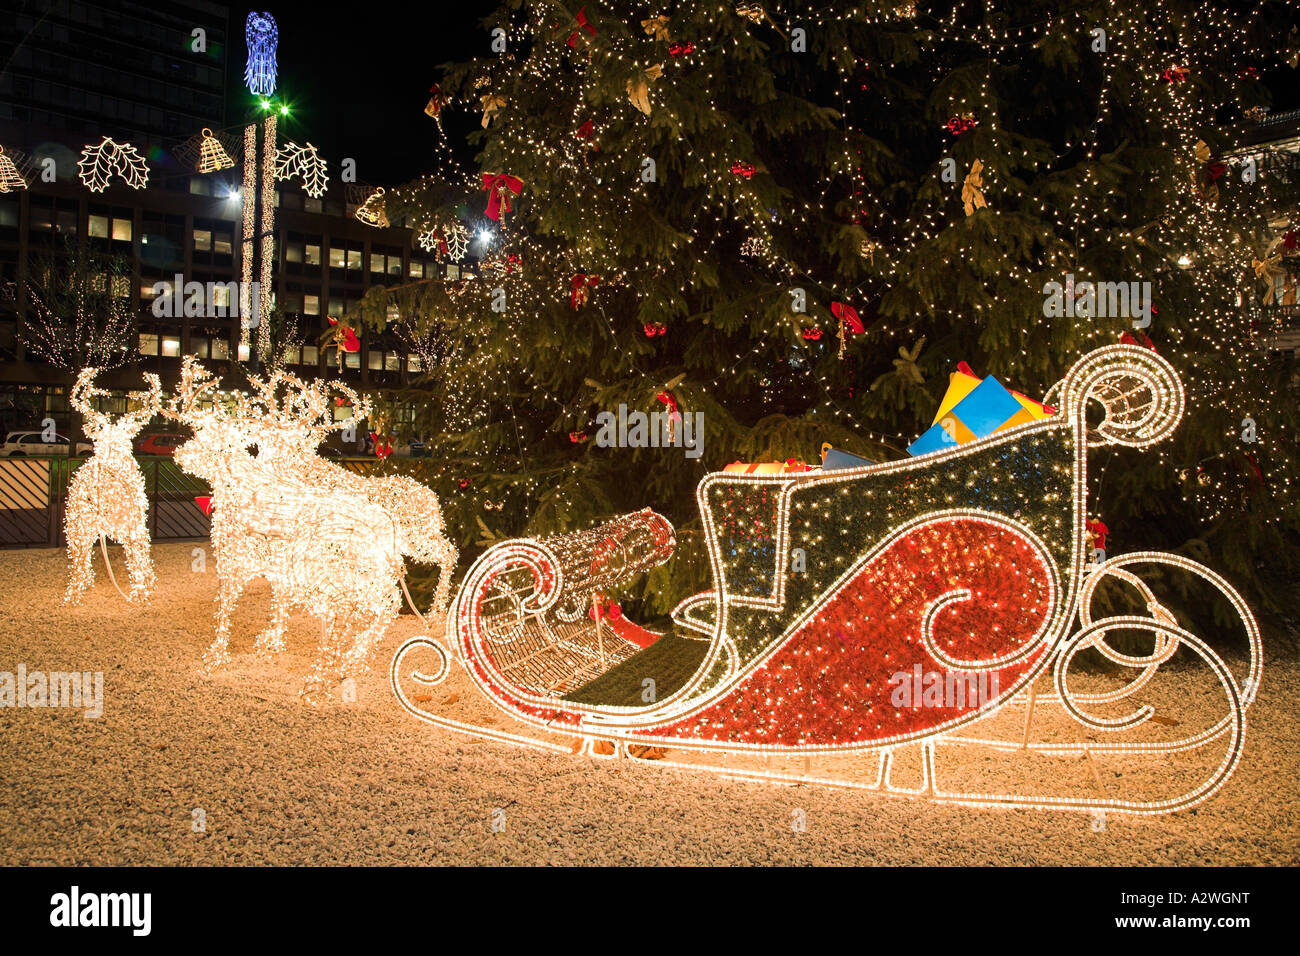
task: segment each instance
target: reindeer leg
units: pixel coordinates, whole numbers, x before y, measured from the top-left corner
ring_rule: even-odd
[[[151,558],[150,543],[147,534],[142,537],[139,534],[128,539],[124,548],[131,583],[130,598],[133,601],[147,602],[149,595],[156,586],[156,576]]]
[[[258,635],[253,646],[254,653],[268,661],[285,649],[285,633],[290,612],[289,603],[278,589],[273,589],[272,602],[272,617],[270,625]]]
[[[79,603],[84,591],[94,583],[93,550],[98,537],[85,521],[78,520],[74,513],[67,523],[66,537],[67,541],[66,550],[69,563],[69,580],[64,599],[64,604],[75,604]]]
[[[222,577],[217,598],[218,606],[214,641],[204,654],[204,671],[209,674],[214,670],[227,666],[231,660],[228,648],[230,633],[231,616],[246,583],[246,580]]]
[[[337,672],[338,666],[339,650],[336,642],[339,625],[333,614],[328,614],[322,618],[321,637],[316,659],[300,693],[302,699],[307,705],[315,706],[328,700],[328,685],[333,674]]]
[[[397,617],[400,610],[400,598],[395,598],[386,609],[384,613],[376,618],[358,633],[354,644],[350,651],[340,659],[338,677],[339,681],[363,673],[370,669],[377,647],[382,641],[388,628]]]

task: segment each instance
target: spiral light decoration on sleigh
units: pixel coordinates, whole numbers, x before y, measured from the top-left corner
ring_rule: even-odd
[[[1137,448],[1148,447],[1169,437],[1182,419],[1186,402],[1185,391],[1178,375],[1169,362],[1151,350],[1132,346],[1116,345],[1095,350],[1077,362],[1060,384],[1049,391],[1048,400],[1059,391],[1064,414],[1073,420],[1077,415],[1085,434],[1089,448],[1109,444]],[[1090,402],[1098,402],[1105,411],[1105,419],[1093,429],[1087,426],[1087,407]]]

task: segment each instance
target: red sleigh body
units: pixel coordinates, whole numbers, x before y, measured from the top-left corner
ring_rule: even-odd
[[[393,659],[392,684],[403,707],[423,721],[477,737],[552,750],[631,756],[656,747],[675,766],[766,779],[823,783],[972,804],[1162,813],[1195,805],[1223,785],[1241,757],[1246,711],[1258,691],[1262,658],[1258,627],[1238,593],[1215,572],[1183,557],[1151,552],[1096,556],[1086,525],[1087,450],[1101,444],[1147,447],[1169,436],[1183,414],[1183,390],[1169,363],[1147,350],[1114,345],[1085,355],[1048,397],[1059,413],[958,447],[900,462],[843,470],[771,475],[710,474],[696,490],[713,586],[677,605],[673,633],[646,647],[652,634],[607,620],[605,597],[621,583],[668,560],[677,544],[668,521],[647,509],[595,528],[552,538],[510,540],[488,550],[471,567],[448,614],[445,645],[428,637],[408,641]],[[1224,740],[1226,756],[1197,783],[1170,795],[1137,799],[1083,793],[1037,794],[942,789],[937,749],[976,745],[1034,754],[1089,756],[1182,753]],[[1248,673],[1240,680],[1206,643],[1184,627],[1131,568],[1158,565],[1193,574],[1235,609],[1249,641]],[[1224,717],[1182,735],[1149,734],[1154,707],[1130,700],[1181,647],[1206,664],[1228,707]],[[447,680],[454,666],[508,721],[463,719],[420,704],[407,686],[432,686]],[[1137,675],[1117,689],[1083,693],[1071,688],[1070,665],[1086,649]],[[817,756],[874,751],[880,757],[875,777],[811,772],[806,763]],[[1103,579],[1135,595],[1148,612],[1094,619],[1091,599]],[[1030,739],[1037,685],[1039,702],[1086,732],[1082,739]],[[914,742],[921,748],[922,788],[900,788],[890,781],[896,750]],[[1015,740],[967,728],[1011,706],[1024,708],[1024,723]],[[701,751],[727,755],[729,761],[803,756],[804,771],[699,763]],[[1110,632],[1150,634],[1150,653],[1121,652],[1108,642]],[[438,666],[409,671],[408,655],[433,652]],[[1100,404],[1105,417],[1090,425],[1088,404]]]

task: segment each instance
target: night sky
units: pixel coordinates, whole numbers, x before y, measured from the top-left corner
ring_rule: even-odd
[[[440,79],[440,65],[489,54],[490,32],[481,22],[497,8],[497,0],[462,0],[456,4],[434,3],[404,5],[396,10],[377,5],[342,18],[317,2],[258,2],[257,9],[271,12],[279,28],[279,81],[276,93],[292,105],[292,116],[281,126],[283,136],[318,146],[334,171],[345,156],[357,159],[359,180],[375,185],[397,185],[435,170],[431,151],[436,133],[435,123],[423,113],[430,85]],[[254,101],[241,82],[246,57],[242,26],[251,6],[231,6],[232,30],[227,124],[241,125],[245,111]],[[1275,113],[1300,107],[1300,90],[1294,82],[1295,70],[1281,70],[1263,77],[1273,91]],[[454,111],[444,120],[453,150],[467,162],[474,152],[465,142],[465,134],[477,126],[474,119]]]
[[[250,9],[266,10],[276,18],[279,32],[279,75],[276,94],[292,106],[292,115],[281,123],[282,137],[317,145],[334,171],[344,157],[356,158],[358,179],[376,185],[396,185],[434,170],[432,152],[437,127],[424,113],[429,87],[440,79],[439,65],[489,53],[490,34],[479,23],[498,6],[494,0],[464,0],[455,4],[433,3],[355,8],[347,17],[337,16],[328,4],[281,1],[231,7],[232,30],[227,124],[237,126],[253,99],[242,83],[245,62],[244,21]],[[473,153],[464,143],[464,130],[448,125],[454,148],[468,159]]]

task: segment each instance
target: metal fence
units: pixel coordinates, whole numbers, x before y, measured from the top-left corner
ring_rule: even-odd
[[[63,523],[69,479],[87,459],[58,457],[15,457],[0,459],[0,547],[37,546],[64,546]],[[144,474],[149,505],[149,530],[154,541],[208,537],[211,521],[195,499],[210,494],[207,484],[183,473],[169,458],[137,458],[138,464]]]
[[[64,546],[63,523],[69,478],[87,458],[43,457],[0,458],[0,547]],[[195,499],[211,495],[208,484],[181,471],[169,457],[140,457],[135,459],[145,476],[149,510],[149,532],[154,541],[206,538],[210,535],[210,518]],[[385,464],[373,458],[363,459],[332,459],[335,464],[358,474],[403,473],[427,483],[432,463],[427,459],[391,459]]]

